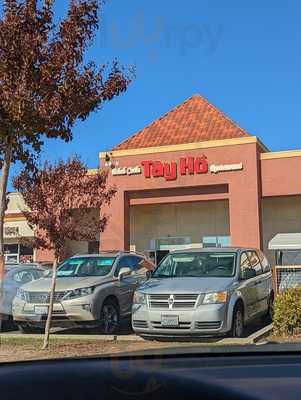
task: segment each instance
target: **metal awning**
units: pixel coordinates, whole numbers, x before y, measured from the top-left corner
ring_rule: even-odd
[[[274,236],[270,241],[268,246],[269,250],[301,250],[301,233],[289,233],[285,234],[281,233]]]

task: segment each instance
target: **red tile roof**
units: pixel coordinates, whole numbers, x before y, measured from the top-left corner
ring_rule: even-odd
[[[191,143],[214,140],[237,138],[249,136],[250,135],[246,132],[214,106],[205,99],[198,95],[194,95],[158,119],[115,147],[114,150],[118,150],[133,149],[169,145]]]

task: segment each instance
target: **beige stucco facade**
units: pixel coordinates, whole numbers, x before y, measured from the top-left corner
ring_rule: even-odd
[[[186,203],[166,204],[137,205],[130,207],[130,243],[132,248],[136,248],[137,251],[143,251],[151,249],[151,242],[153,239],[164,238],[171,236],[190,237],[191,243],[200,244],[204,236],[227,236],[230,234],[229,219],[229,210],[228,201],[224,200],[218,201],[207,201]]]
[[[263,244],[264,250],[269,257],[269,258],[274,264],[275,260],[274,253],[268,250],[268,242],[278,233],[301,233],[301,195],[297,196],[284,196],[265,198],[262,201],[263,239]]]

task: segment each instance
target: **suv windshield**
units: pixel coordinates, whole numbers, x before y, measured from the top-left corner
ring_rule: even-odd
[[[173,277],[198,277],[202,278],[211,277],[230,277],[234,275],[235,271],[235,261],[236,255],[235,253],[209,252],[202,252],[198,253],[180,253],[168,255],[160,264],[152,276],[156,278]]]
[[[77,257],[68,260],[59,267],[57,271],[57,277],[74,277],[97,276],[103,276],[109,274],[111,271],[116,258],[114,257]]]

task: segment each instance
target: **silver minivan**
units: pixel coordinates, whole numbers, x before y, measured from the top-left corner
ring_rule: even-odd
[[[259,317],[272,318],[274,295],[272,285],[272,274],[268,260],[260,250],[248,248],[204,248],[176,251],[171,253],[165,257],[152,274],[149,280],[142,284],[135,293],[132,311],[132,325],[135,332],[142,337],[208,336],[230,334],[234,337],[243,337],[246,325],[251,321]]]

